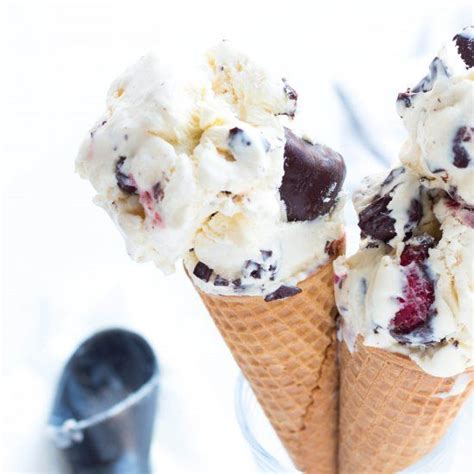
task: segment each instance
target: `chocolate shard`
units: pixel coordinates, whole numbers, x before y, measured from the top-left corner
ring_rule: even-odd
[[[453,145],[452,149],[453,155],[453,164],[458,168],[467,168],[471,161],[471,157],[467,149],[464,144],[472,141],[474,137],[474,127],[461,126],[457,131],[453,140]]]
[[[233,280],[232,283],[233,287],[237,289],[241,289],[243,288],[242,281],[239,277],[238,279]]]
[[[271,293],[267,295],[264,299],[266,302],[269,302],[290,297],[302,292],[301,288],[296,287],[292,287],[283,285],[278,288],[278,289]]]
[[[413,103],[413,98],[417,96],[420,93],[430,91],[438,77],[443,76],[448,77],[449,75],[448,69],[443,61],[436,56],[431,63],[429,69],[429,73],[414,87],[409,89],[405,92],[398,94],[397,102],[403,102],[404,106],[407,108],[411,107]]]
[[[120,156],[115,166],[115,175],[117,182],[118,187],[124,192],[128,194],[136,194],[137,188],[135,184],[133,179],[128,175],[122,172],[122,167],[124,163],[127,158],[126,156]]]
[[[396,168],[392,169],[388,176],[386,177],[381,186],[383,187],[393,182],[398,177],[406,172],[406,170],[403,166]]]
[[[466,65],[466,69],[474,67],[474,27],[470,26],[472,27],[467,27],[454,37],[453,40],[455,43],[459,54]]]
[[[429,67],[429,71],[428,75],[423,78],[411,91],[415,93],[423,92],[427,92],[431,90],[436,80],[440,77],[449,77],[449,73],[445,63],[439,57],[435,57],[432,61]]]
[[[232,150],[237,146],[244,146],[248,147],[252,145],[252,141],[246,132],[239,127],[235,127],[229,130],[228,141],[229,146]]]
[[[244,265],[244,269],[245,273],[247,273],[249,277],[256,279],[261,279],[262,277],[262,272],[263,270],[262,265],[257,262],[251,260],[247,260]]]
[[[214,285],[217,286],[229,286],[230,281],[224,278],[219,275],[216,275],[214,282]]]
[[[193,273],[196,277],[208,283],[213,272],[213,269],[209,268],[207,265],[202,262],[198,262],[195,267]]]
[[[284,77],[282,80],[284,85],[283,90],[287,98],[290,102],[291,104],[290,109],[286,112],[281,115],[286,115],[291,118],[294,118],[296,112],[297,106],[298,95],[294,88],[291,87],[288,83]]]
[[[395,219],[390,216],[391,211],[388,209],[388,205],[393,198],[387,194],[376,199],[368,206],[360,212],[358,225],[365,236],[369,236],[377,240],[387,243],[396,236],[395,226],[394,228]]]
[[[408,222],[405,224],[404,229],[405,234],[404,241],[412,237],[413,231],[420,222],[422,218],[423,214],[423,208],[421,202],[417,199],[412,199],[410,206],[408,210]]]
[[[285,157],[284,166],[284,174],[280,190],[280,195],[286,206],[287,218],[289,222],[300,221],[311,221],[322,215],[327,214],[334,206],[345,177],[346,169],[342,156],[326,146],[318,144],[313,144],[297,136],[290,129],[285,129],[286,140],[284,153]]]
[[[163,190],[160,182],[158,182],[152,187],[153,195],[153,196],[156,202],[159,202],[163,200],[164,196],[164,192]]]
[[[265,261],[269,259],[272,255],[274,253],[270,250],[260,250],[262,257],[263,261]]]

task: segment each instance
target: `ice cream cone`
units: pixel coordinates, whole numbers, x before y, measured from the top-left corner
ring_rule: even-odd
[[[474,388],[473,378],[474,372],[471,370],[457,377],[435,377],[426,373],[414,362],[406,356],[366,346],[359,336],[352,355],[344,341],[340,346],[341,382],[340,407],[339,470],[340,474],[375,473],[395,473],[415,463],[432,450],[446,432],[462,405]],[[463,390],[459,394],[456,389]]]
[[[336,473],[337,450],[338,375],[336,361],[335,305],[333,291],[333,276],[332,261],[314,271],[312,275],[297,285],[304,291],[290,298],[267,302],[261,297],[218,296],[206,294],[198,290],[201,297],[266,414],[297,467],[305,472],[322,473]]]

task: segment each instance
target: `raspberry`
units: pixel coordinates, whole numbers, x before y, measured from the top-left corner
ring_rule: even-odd
[[[434,245],[434,239],[430,236],[425,235],[411,239],[409,243],[405,247],[402,253],[400,258],[400,262],[401,266],[405,267],[414,262],[419,263],[423,263],[428,257],[430,247],[431,249]]]
[[[393,337],[401,342],[410,342],[405,335],[417,336],[418,340],[421,338],[423,342],[429,342],[430,331],[426,330],[429,323],[434,313],[432,307],[435,298],[434,291],[434,283],[428,272],[425,262],[428,257],[429,249],[434,246],[434,239],[427,235],[411,239],[402,252],[400,259],[400,263],[406,277],[406,285],[403,292],[403,297],[399,298],[400,308],[390,323],[390,331]]]

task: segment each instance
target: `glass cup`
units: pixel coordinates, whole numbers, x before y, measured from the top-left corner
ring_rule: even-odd
[[[239,374],[235,389],[235,405],[236,415],[241,431],[249,446],[260,472],[265,472],[285,474],[294,474],[300,472],[294,466],[287,453],[260,406],[250,386],[243,376]],[[410,468],[404,470],[402,474],[415,474],[441,472],[446,473],[455,472],[459,473],[459,466],[455,466],[456,457],[463,450],[454,448],[463,445],[469,454],[473,441],[472,423],[473,417],[473,404],[471,399],[461,411],[462,415],[457,417],[453,424],[441,441],[431,452]]]

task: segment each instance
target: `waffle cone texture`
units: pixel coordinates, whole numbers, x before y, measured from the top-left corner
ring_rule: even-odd
[[[371,347],[365,346],[359,336],[352,354],[344,342],[340,346],[339,352],[341,371],[339,460],[339,470],[340,474],[377,473],[395,473],[413,464],[430,452],[441,439],[453,421],[462,405],[474,388],[473,371],[469,371],[472,380],[460,395],[447,396],[456,381],[456,377],[435,377],[426,373],[414,362],[406,356]]]
[[[203,301],[273,427],[298,468],[309,473],[335,473],[337,460],[338,371],[336,365],[336,313],[333,290],[333,270],[331,260],[298,285],[302,292],[289,298],[266,302],[262,297],[209,295],[198,290]]]

